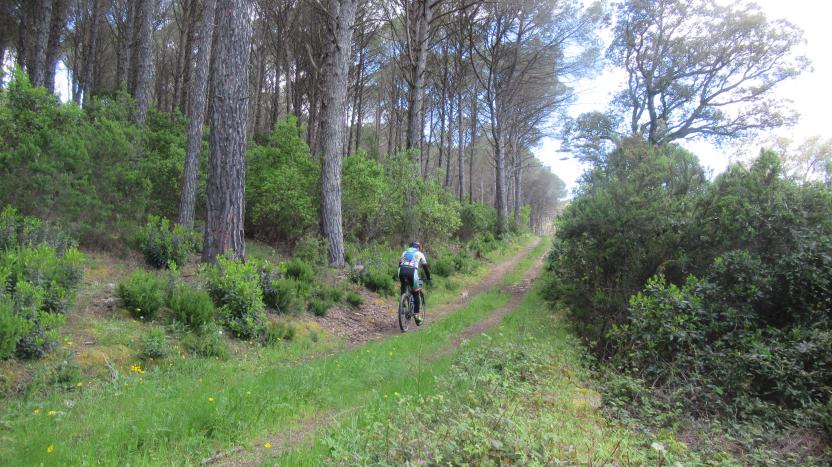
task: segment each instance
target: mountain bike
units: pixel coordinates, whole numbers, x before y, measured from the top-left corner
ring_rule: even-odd
[[[426,306],[422,292],[416,293],[413,292],[411,286],[408,284],[403,294],[401,294],[398,305],[398,319],[400,328],[402,332],[406,332],[408,330],[410,323],[414,318],[415,313],[415,300],[421,300],[419,309],[423,324],[424,323],[426,312]]]

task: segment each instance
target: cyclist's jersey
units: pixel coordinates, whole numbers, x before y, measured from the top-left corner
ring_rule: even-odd
[[[427,263],[425,255],[420,251],[415,248],[409,248],[404,251],[400,259],[400,266],[405,266],[414,268],[418,269],[420,265],[426,265]]]

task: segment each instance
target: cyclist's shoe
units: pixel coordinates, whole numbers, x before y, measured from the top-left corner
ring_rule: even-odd
[[[414,317],[415,323],[419,326],[422,324],[423,320],[423,319],[420,314],[415,314]]]

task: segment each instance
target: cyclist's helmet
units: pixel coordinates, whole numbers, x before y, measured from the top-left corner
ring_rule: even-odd
[[[414,241],[410,243],[410,247],[412,248],[416,248],[417,250],[421,250],[421,243],[417,241]]]

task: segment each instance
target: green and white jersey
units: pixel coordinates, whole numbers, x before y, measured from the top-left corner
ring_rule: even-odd
[[[412,267],[418,269],[420,265],[426,265],[427,263],[425,255],[420,251],[415,248],[409,248],[402,253],[400,260],[400,266],[407,266]]]

